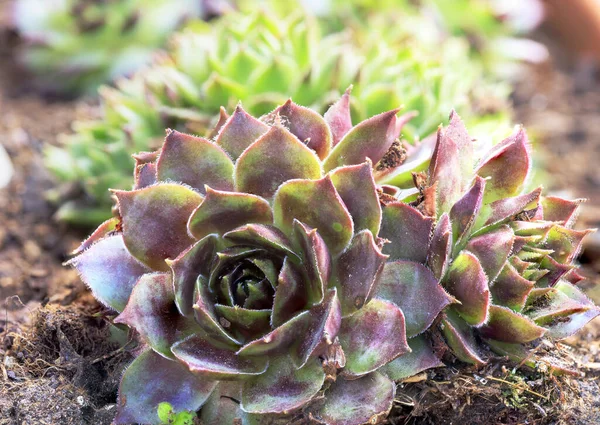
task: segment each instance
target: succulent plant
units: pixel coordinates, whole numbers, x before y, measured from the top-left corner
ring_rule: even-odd
[[[55,0],[17,0],[14,9],[14,19],[16,28],[25,42],[21,57],[25,65],[35,72],[39,83],[45,90],[72,93],[94,93],[99,85],[113,80],[117,77],[131,73],[149,62],[154,52],[165,44],[169,35],[181,25],[186,18],[193,18],[209,12],[207,2],[200,0]]]
[[[105,222],[81,245],[71,262],[99,301],[120,313],[114,321],[135,328],[145,346],[122,377],[116,423],[158,423],[157,405],[169,402],[173,412],[201,409],[203,424],[232,424],[237,417],[242,424],[287,423],[299,413],[327,425],[374,423],[391,410],[396,386],[387,374],[410,375],[440,364],[423,334],[452,299],[424,265],[433,220],[393,197],[397,190],[375,183],[374,171],[401,164],[397,138],[407,118],[397,117],[397,108],[351,126],[348,93],[323,115],[289,101],[257,120],[239,106],[232,115],[217,124],[214,141],[169,130],[161,150],[136,155],[134,190],[116,190],[118,216]]]
[[[482,138],[487,137],[491,128],[502,128],[507,117],[506,86],[483,79],[480,64],[468,60],[468,45],[460,40],[449,40],[441,46],[429,47],[407,37],[387,41],[375,36],[355,44],[352,29],[322,37],[315,19],[297,12],[283,17],[260,10],[249,15],[232,13],[209,25],[198,22],[174,38],[170,54],[132,78],[120,80],[115,88],[102,88],[103,117],[94,121],[75,123],[75,134],[63,138],[64,149],[48,148],[47,165],[61,181],[81,184],[88,198],[65,204],[58,215],[61,219],[82,224],[99,224],[111,203],[107,188],[129,189],[132,182],[129,166],[130,155],[136,152],[152,150],[160,145],[164,127],[205,135],[223,104],[230,113],[239,99],[250,113],[257,116],[268,112],[291,96],[299,103],[322,113],[350,84],[354,84],[352,108],[353,118],[361,120],[402,104],[408,109],[420,112],[403,130],[403,137],[410,142],[433,133],[452,106],[462,113],[471,127],[481,129]]]
[[[448,344],[455,356],[462,361],[477,364],[485,363],[485,346],[513,359],[534,364],[536,360],[544,361],[548,367],[561,372],[563,365],[537,357],[527,344],[533,344],[541,338],[562,339],[576,332],[589,321],[600,314],[600,310],[575,284],[582,279],[573,263],[581,248],[582,240],[591,231],[572,229],[580,201],[570,201],[555,197],[541,197],[541,187],[530,192],[524,191],[531,167],[530,148],[525,131],[521,128],[493,148],[478,162],[473,147],[472,140],[457,114],[451,114],[449,128],[438,130],[435,150],[427,173],[415,174],[415,180],[419,189],[418,199],[412,202],[416,208],[437,219],[428,248],[427,265],[444,288],[459,301],[447,307],[440,326]]]

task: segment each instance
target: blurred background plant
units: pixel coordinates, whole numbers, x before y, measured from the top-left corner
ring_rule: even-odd
[[[148,63],[156,50],[164,45],[170,34],[178,28],[187,20],[200,17],[206,18],[221,12],[222,3],[217,0],[210,1],[196,0],[17,0],[14,5],[13,16],[14,24],[24,43],[20,58],[25,66],[35,74],[38,85],[42,90],[67,94],[94,94],[99,85],[109,82],[120,76],[129,74]]]
[[[486,76],[484,63],[470,53],[471,47],[465,39],[450,36],[436,43],[425,43],[412,29],[412,16],[396,22],[392,29],[383,33],[365,31],[351,25],[340,31],[323,28],[323,18],[315,18],[310,11],[304,13],[297,2],[278,7],[256,7],[251,12],[245,3],[238,4],[240,12],[232,12],[210,23],[194,21],[172,39],[168,50],[149,67],[129,78],[119,80],[115,88],[101,87],[102,116],[97,120],[74,123],[74,134],[62,136],[63,149],[52,147],[47,148],[47,165],[61,181],[83,189],[70,192],[86,194],[84,198],[72,199],[64,188],[53,194],[55,201],[64,202],[57,215],[60,219],[83,225],[93,225],[107,218],[111,203],[107,188],[128,189],[131,185],[131,154],[158,147],[167,127],[203,135],[215,120],[221,105],[226,105],[229,113],[240,100],[245,109],[255,115],[266,113],[291,96],[295,102],[323,112],[348,86],[353,85],[353,115],[357,121],[403,104],[405,110],[420,113],[403,129],[403,137],[411,144],[433,133],[439,124],[446,121],[449,111],[454,108],[460,113],[483,145],[502,138],[509,131],[510,111],[507,101],[510,87],[493,76]]]

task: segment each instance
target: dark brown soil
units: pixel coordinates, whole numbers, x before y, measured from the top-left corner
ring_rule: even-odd
[[[9,186],[0,190],[0,416],[0,425],[60,424],[64,425],[109,424],[114,415],[118,378],[129,357],[116,343],[105,310],[94,301],[73,271],[60,265],[83,236],[52,221],[53,207],[45,201],[44,192],[53,185],[43,167],[41,151],[46,143],[56,143],[55,136],[68,130],[73,118],[91,113],[83,103],[48,100],[28,91],[24,75],[14,64],[11,54],[14,40],[8,31],[0,34],[0,140],[14,162],[15,175]],[[553,377],[532,371],[517,369],[499,359],[480,371],[458,364],[449,368],[430,371],[400,385],[395,407],[389,420],[390,424],[596,424],[600,423],[600,321],[596,320],[577,336],[555,346],[553,350],[577,365],[586,377]],[[544,152],[545,166],[552,178],[552,188],[570,196],[591,198],[582,211],[582,227],[600,227],[600,121],[595,117],[600,108],[600,86],[591,78],[581,78],[581,70],[562,72],[551,66],[528,70],[514,95],[517,117],[543,143],[536,151]],[[600,282],[600,238],[596,236],[589,240],[582,258],[590,292],[600,302],[600,293],[592,284]],[[0,26],[7,21],[0,14]]]

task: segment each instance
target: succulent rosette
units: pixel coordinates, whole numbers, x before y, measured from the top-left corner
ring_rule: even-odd
[[[591,230],[574,230],[573,226],[580,201],[570,201],[555,197],[541,197],[541,187],[529,192],[524,190],[530,173],[531,163],[529,143],[524,129],[520,128],[477,161],[472,140],[457,114],[452,113],[448,128],[438,130],[435,150],[427,173],[414,175],[420,192],[412,204],[427,215],[437,219],[427,251],[427,265],[441,284],[458,301],[447,308],[440,326],[448,344],[455,356],[462,361],[477,364],[485,363],[485,345],[517,361],[527,361],[531,366],[538,359],[529,348],[542,338],[561,339],[570,336],[599,314],[600,310],[575,284],[582,279],[574,264],[584,238]],[[559,372],[565,368],[547,359],[547,366]]]
[[[289,101],[261,119],[253,118],[240,107],[217,125],[213,141],[169,130],[161,150],[136,155],[135,186],[131,191],[115,190],[119,216],[102,224],[79,249],[71,263],[100,301],[120,313],[114,321],[135,328],[145,347],[122,377],[116,423],[158,423],[156,408],[160,402],[169,402],[176,411],[201,409],[203,424],[230,424],[237,418],[244,424],[264,424],[300,413],[318,422],[332,425],[374,423],[390,411],[395,394],[394,375],[411,374],[439,364],[423,334],[453,298],[442,289],[432,272],[425,267],[427,244],[433,220],[416,212],[407,225],[416,227],[417,239],[406,238],[402,220],[410,207],[393,198],[394,189],[376,185],[372,164],[392,163],[395,141],[406,118],[397,117],[398,109],[383,113],[352,126],[346,96],[323,116]]]

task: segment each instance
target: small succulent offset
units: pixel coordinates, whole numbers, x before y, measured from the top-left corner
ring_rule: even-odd
[[[402,153],[396,139],[408,117],[397,117],[397,108],[352,125],[347,94],[323,115],[289,101],[257,120],[238,106],[232,115],[218,123],[212,140],[169,130],[161,150],[136,155],[135,186],[131,191],[115,190],[119,216],[105,222],[84,242],[71,262],[100,301],[120,313],[114,321],[135,328],[142,342],[141,353],[122,376],[116,423],[159,423],[157,405],[169,402],[173,413],[199,410],[204,425],[288,423],[299,414],[328,425],[375,423],[391,410],[396,390],[393,380],[441,364],[423,334],[452,299],[425,265],[429,232],[433,220],[393,197],[397,189],[375,183],[374,172],[400,165]]]
[[[437,220],[429,244],[426,264],[446,290],[458,301],[447,308],[439,326],[451,350],[459,360],[480,365],[485,362],[485,345],[501,354],[532,365],[538,360],[557,372],[564,371],[563,365],[534,355],[527,345],[542,338],[560,339],[570,336],[599,314],[600,309],[574,285],[582,279],[573,263],[581,248],[582,240],[592,230],[576,230],[572,228],[580,201],[570,201],[554,197],[541,197],[541,188],[523,193],[531,168],[530,148],[526,134],[522,127],[493,148],[477,162],[471,138],[457,114],[452,114],[448,128],[439,130],[436,145],[427,173],[414,175],[420,192],[415,203],[419,209]]]
[[[133,77],[120,80],[115,88],[101,88],[103,116],[98,120],[74,123],[74,133],[63,137],[64,148],[50,147],[46,150],[48,167],[62,182],[79,184],[87,197],[65,201],[57,214],[59,219],[85,225],[96,225],[104,220],[111,204],[108,188],[131,188],[130,157],[135,152],[153,150],[161,145],[165,127],[201,135],[210,130],[221,106],[231,113],[239,99],[251,115],[259,116],[272,110],[291,96],[298,103],[323,112],[349,85],[353,84],[352,116],[358,121],[401,105],[420,114],[403,128],[403,137],[410,142],[433,133],[452,107],[468,118],[469,126],[488,136],[490,127],[497,130],[507,122],[508,109],[503,102],[508,92],[503,84],[497,84],[484,77],[479,64],[468,59],[468,45],[461,40],[449,40],[433,48],[407,35],[388,39],[372,36],[356,41],[352,29],[322,36],[315,18],[298,12],[283,16],[260,10],[249,14],[232,13],[208,24],[196,22],[174,37],[168,54]]]
[[[25,42],[21,57],[25,65],[37,74],[38,81],[43,89],[72,93],[84,93],[93,94],[99,85],[112,81],[117,77],[133,72],[149,62],[155,50],[163,46],[169,35],[187,19],[197,17],[208,12],[205,2],[197,0],[17,0],[14,9],[15,26]]]

